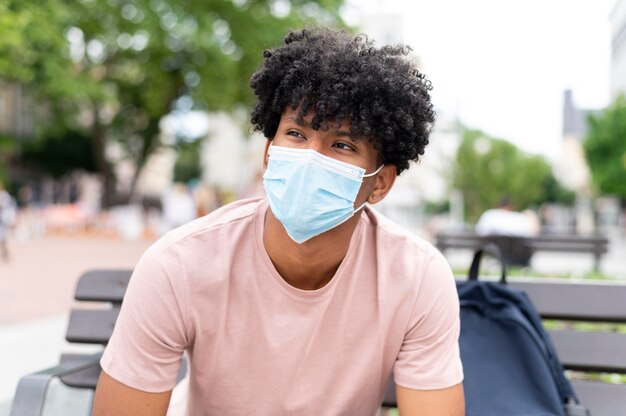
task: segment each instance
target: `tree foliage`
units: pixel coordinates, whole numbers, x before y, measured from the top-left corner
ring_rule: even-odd
[[[10,157],[14,151],[15,146],[15,142],[9,137],[0,134],[0,184],[7,185],[8,181],[8,175],[6,169],[7,162]]]
[[[588,119],[589,130],[583,145],[594,183],[598,190],[603,193],[614,195],[626,201],[626,99],[625,95],[619,95],[611,105],[602,112],[596,115],[591,114]]]
[[[456,163],[453,174],[453,184],[463,195],[467,220],[475,222],[482,212],[497,205],[502,197],[507,196],[515,207],[520,210],[537,206],[544,202],[560,202],[571,203],[574,197],[572,193],[565,190],[554,178],[550,165],[543,157],[535,155],[527,155],[507,141],[490,137],[480,131],[466,129],[463,133],[461,142],[456,157]]]
[[[22,146],[21,153],[21,160],[38,171],[49,175],[55,178],[60,178],[69,173],[76,170],[81,170],[87,172],[96,172],[97,170],[89,145],[89,138],[82,132],[69,130],[58,136],[47,136],[41,139],[28,141]]]
[[[28,85],[32,94],[45,104],[45,122],[40,130],[43,136],[60,137],[63,131],[83,131],[88,137],[97,169],[105,179],[105,204],[115,203],[115,161],[106,154],[107,142],[118,140],[125,151],[123,157],[132,159],[138,168],[131,188],[148,157],[159,145],[159,122],[182,96],[192,97],[196,110],[231,110],[240,105],[249,105],[253,100],[247,84],[250,76],[260,62],[263,50],[278,44],[289,28],[315,24],[342,25],[338,11],[344,0],[223,0],[201,1],[177,0],[79,0],[69,3],[58,0],[0,0],[0,78],[22,82]]]
[[[174,182],[180,182],[187,183],[193,180],[198,180],[202,178],[202,167],[200,161],[200,150],[203,140],[196,140],[191,142],[181,141],[178,145],[178,156],[174,167],[173,178]]]

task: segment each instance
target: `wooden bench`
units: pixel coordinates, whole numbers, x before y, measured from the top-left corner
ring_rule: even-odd
[[[566,369],[570,369],[574,388],[583,404],[590,408],[593,416],[612,416],[626,414],[626,384],[613,384],[599,380],[583,379],[591,373],[611,373],[626,376],[626,333],[611,330],[610,325],[626,325],[626,285],[602,282],[576,282],[542,279],[517,279],[508,283],[512,286],[526,291],[545,320],[564,322],[563,328],[550,330],[550,335]],[[76,308],[71,311],[67,337],[70,342],[105,344],[110,336],[130,277],[131,271],[96,271],[87,273],[79,279],[75,299],[90,302],[86,307]],[[59,366],[23,377],[19,383],[10,416],[29,416],[42,414],[49,384],[54,379],[60,379],[65,385],[94,390],[101,370],[99,364],[100,352],[90,355],[79,356],[73,355],[63,357]],[[569,327],[572,322],[606,323],[595,330],[579,330]],[[383,407],[396,407],[394,385],[391,381],[383,402]],[[186,371],[182,367],[179,380]],[[94,307],[94,302],[100,303],[101,307]]]
[[[484,236],[468,231],[463,232],[441,232],[436,235],[436,246],[443,252],[449,249],[465,249],[474,251],[488,242],[493,242],[500,248],[506,264],[527,266],[533,253],[540,251],[559,252],[589,253],[594,255],[594,270],[599,270],[601,257],[608,252],[608,238],[601,236],[557,235],[542,234],[534,237],[502,236]]]

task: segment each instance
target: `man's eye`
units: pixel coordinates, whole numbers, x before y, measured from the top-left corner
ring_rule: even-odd
[[[338,142],[333,145],[343,150],[347,150],[352,151],[354,150],[354,148],[348,144],[343,142]]]
[[[287,136],[288,135],[299,138],[304,138],[304,136],[300,133],[297,131],[293,131],[291,130],[287,132]]]

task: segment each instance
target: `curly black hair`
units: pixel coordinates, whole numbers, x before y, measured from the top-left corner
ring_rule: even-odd
[[[280,48],[264,51],[264,61],[259,70],[252,75],[250,85],[259,100],[251,114],[251,122],[255,129],[262,132],[270,140],[275,136],[281,115],[288,106],[293,110],[298,109],[298,117],[304,118],[309,112],[313,112],[312,128],[316,129],[326,129],[330,121],[339,125],[346,119],[350,122],[351,133],[354,137],[367,138],[381,154],[384,163],[396,165],[398,175],[408,167],[411,160],[417,161],[428,143],[435,116],[429,93],[432,88],[430,81],[417,69],[414,61],[407,57],[411,49],[404,45],[374,48],[374,42],[362,34],[354,37],[347,32],[325,28],[316,28],[289,32]]]

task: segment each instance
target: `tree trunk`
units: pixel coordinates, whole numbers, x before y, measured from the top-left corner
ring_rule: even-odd
[[[136,188],[139,177],[150,155],[153,153],[159,142],[159,135],[160,125],[159,127],[160,118],[156,117],[151,117],[147,126],[142,133],[143,141],[143,145],[140,153],[135,161],[135,171],[132,179],[128,198],[130,202],[137,202]]]
[[[92,143],[92,150],[96,165],[99,172],[102,176],[103,182],[103,189],[101,202],[102,208],[110,208],[118,203],[117,192],[117,179],[112,164],[106,158],[106,128],[102,124],[100,120],[100,110],[98,105],[94,103],[93,108]]]

